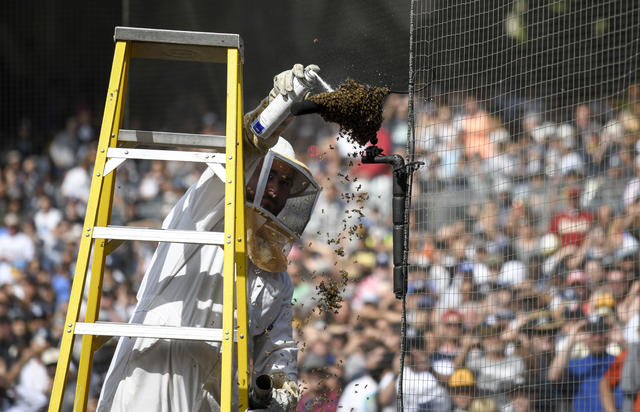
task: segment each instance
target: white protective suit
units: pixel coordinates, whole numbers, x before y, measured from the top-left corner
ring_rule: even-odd
[[[220,342],[181,341],[146,338],[120,338],[100,396],[98,411],[152,411],[156,412],[199,411],[219,411],[221,365]],[[186,326],[222,328],[223,277],[223,247],[216,245],[204,245],[169,243],[159,243],[139,290],[137,308],[130,322],[151,325]],[[286,396],[291,396],[293,409],[297,398],[297,347],[292,338],[291,305],[293,286],[287,272],[271,273],[263,271],[249,261],[247,277],[248,290],[249,353],[253,361],[253,376],[267,374],[285,376],[286,380],[294,383]],[[209,231],[223,231],[224,217],[224,184],[208,167],[199,179],[175,205],[163,223],[163,228],[171,229]],[[245,176],[249,172],[263,153],[276,142],[278,134],[276,130],[275,137],[263,141],[245,132]],[[267,105],[269,99],[265,99],[257,110],[245,116],[245,122]],[[233,397],[237,411],[237,391]]]

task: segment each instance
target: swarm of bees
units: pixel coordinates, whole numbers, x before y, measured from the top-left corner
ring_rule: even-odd
[[[325,121],[336,123],[340,126],[340,135],[364,147],[370,141],[374,140],[383,120],[382,115],[383,102],[390,89],[360,84],[348,77],[335,91],[322,93],[309,97],[311,101],[322,106],[324,110],[320,114]]]

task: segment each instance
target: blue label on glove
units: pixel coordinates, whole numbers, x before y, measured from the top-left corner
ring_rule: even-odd
[[[265,127],[261,124],[260,125],[259,119],[256,119],[252,124],[252,128],[255,133],[259,135],[264,131]]]

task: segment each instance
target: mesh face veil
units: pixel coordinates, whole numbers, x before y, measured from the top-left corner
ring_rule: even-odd
[[[248,211],[246,215],[248,254],[253,263],[264,270],[275,273],[287,270],[287,256],[293,243],[299,240],[310,218],[321,189],[305,165],[286,154],[293,154],[292,150],[280,150],[280,141],[256,167],[246,186],[246,196]]]

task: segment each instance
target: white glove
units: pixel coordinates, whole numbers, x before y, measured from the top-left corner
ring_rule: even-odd
[[[292,69],[282,72],[274,77],[273,87],[268,94],[255,109],[245,114],[243,122],[243,132],[247,141],[249,141],[257,151],[259,155],[264,155],[270,147],[276,143],[283,130],[290,124],[294,117],[293,115],[289,115],[271,134],[265,141],[251,132],[251,124],[268,105],[279,94],[284,96],[293,91],[293,78],[305,78],[305,72],[311,71],[317,73],[321,70],[317,65],[309,65],[305,68],[300,64],[295,64]],[[314,89],[318,87],[318,83],[314,80],[312,85]]]
[[[317,74],[320,70],[319,66],[313,64],[309,65],[305,68],[302,64],[295,64],[292,69],[284,71],[274,77],[273,87],[270,92],[268,99],[269,103],[279,94],[285,96],[293,91],[294,88],[293,83],[295,77],[304,80],[305,78],[305,74],[311,71]],[[317,83],[314,76],[312,76],[313,80],[313,88],[317,88]]]

